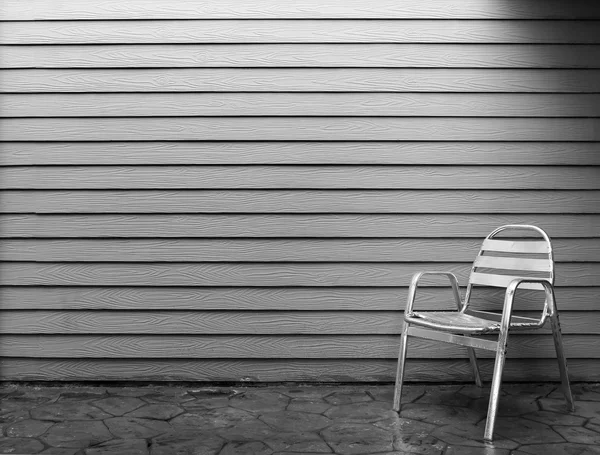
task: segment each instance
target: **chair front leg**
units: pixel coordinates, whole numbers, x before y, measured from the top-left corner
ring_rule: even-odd
[[[508,337],[508,329],[501,331],[500,336],[499,336],[492,382],[490,394],[490,398],[488,408],[487,419],[484,434],[484,439],[487,441],[492,441],[499,401],[503,370],[505,362]]]
[[[402,331],[401,335],[397,369],[395,387],[393,406],[393,410],[398,412],[400,410],[401,402],[402,390],[404,375],[405,363],[407,351],[408,331],[409,324],[405,320],[402,325]]]
[[[494,368],[486,425],[484,432],[484,440],[489,441],[493,441],[493,434],[495,425],[501,387],[503,370],[505,362],[509,331],[515,292],[520,280],[515,278],[507,287],[505,294],[502,318],[500,325],[500,330],[497,342],[495,363]]]

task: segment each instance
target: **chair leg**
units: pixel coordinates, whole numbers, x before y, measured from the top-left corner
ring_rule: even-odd
[[[499,401],[503,369],[505,361],[507,341],[508,333],[501,333],[499,337],[492,382],[488,410],[487,419],[484,434],[484,440],[488,441],[492,441]]]
[[[401,335],[397,369],[395,387],[393,406],[393,410],[398,412],[400,410],[404,372],[405,363],[407,351],[407,345],[408,335],[407,333],[409,325],[405,320],[402,326],[402,331]]]
[[[467,348],[468,353],[473,372],[476,385],[481,388],[483,386],[477,361],[477,359],[475,351],[473,348]]]
[[[554,307],[553,313],[550,317],[550,319],[559,368],[563,392],[567,403],[568,408],[572,413],[575,409],[574,402],[570,386],[568,374],[567,363],[563,348],[562,337],[558,313]]]

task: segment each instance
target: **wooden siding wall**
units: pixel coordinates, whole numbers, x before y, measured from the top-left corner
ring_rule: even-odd
[[[0,183],[0,373],[4,380],[388,381],[394,378],[400,320],[410,275],[419,268],[452,270],[464,281],[483,235],[502,223],[532,223],[546,228],[556,247],[558,297],[572,379],[598,380],[600,369],[600,2],[545,0],[359,0],[334,1],[150,0],[4,0],[1,4],[0,53]],[[409,348],[408,380],[471,380],[463,350],[417,340]],[[558,379],[550,334],[513,336],[505,377],[510,380]],[[433,282],[421,295],[424,308],[445,293]],[[528,315],[537,308],[530,303],[520,308]],[[490,375],[491,361],[485,353],[484,370]]]

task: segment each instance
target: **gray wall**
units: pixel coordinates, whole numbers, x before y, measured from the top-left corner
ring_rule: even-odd
[[[0,219],[0,371],[3,379],[84,380],[131,380],[388,381],[394,377],[399,327],[410,275],[421,268],[456,271],[463,284],[482,237],[504,223],[533,223],[545,228],[554,239],[557,262],[557,293],[572,377],[577,380],[596,380],[600,374],[600,3],[592,2],[481,0],[428,2],[389,0],[323,2],[241,1],[4,1],[0,9],[1,70]],[[421,341],[410,344],[407,380],[469,380],[470,371],[462,349]],[[550,334],[512,336],[505,376],[509,380],[558,379]],[[429,308],[445,291],[434,284],[422,293],[422,306]],[[537,308],[530,302],[520,307],[526,315]],[[491,373],[489,353],[484,370]]]

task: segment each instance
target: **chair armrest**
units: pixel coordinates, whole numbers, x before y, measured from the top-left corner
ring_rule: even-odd
[[[433,271],[422,271],[413,275],[409,289],[407,303],[405,311],[405,315],[411,315],[412,313],[416,292],[420,281],[423,276],[432,275],[445,276],[449,279],[452,289],[456,305],[458,310],[462,310],[462,304],[459,291],[458,281],[455,275],[451,272]]]
[[[506,289],[504,303],[501,325],[501,330],[508,330],[512,313],[512,309],[516,292],[519,286],[524,283],[535,283],[540,284],[543,286],[545,293],[545,300],[544,307],[541,318],[538,322],[538,326],[540,327],[544,325],[547,318],[551,313],[551,308],[554,308],[554,305],[548,305],[548,302],[554,302],[554,296],[553,287],[548,280],[539,278],[516,278],[510,282]]]

